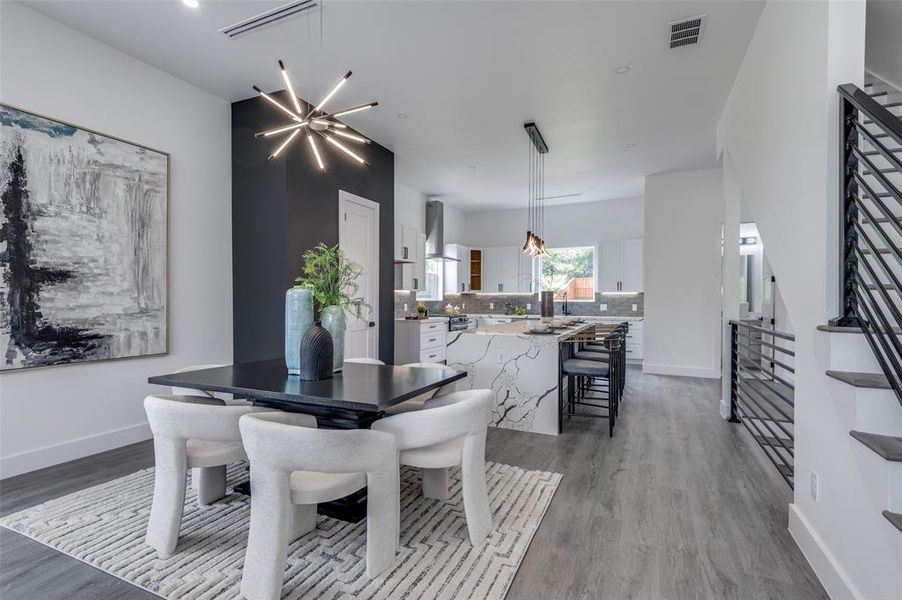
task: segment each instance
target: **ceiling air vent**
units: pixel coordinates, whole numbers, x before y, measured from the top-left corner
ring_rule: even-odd
[[[672,49],[685,46],[698,44],[705,27],[706,16],[704,15],[694,17],[669,23],[670,31],[670,48]]]
[[[219,29],[218,31],[231,38],[237,37],[257,30],[263,27],[275,24],[283,20],[312,10],[318,6],[318,2],[314,0],[297,0],[272,9]]]

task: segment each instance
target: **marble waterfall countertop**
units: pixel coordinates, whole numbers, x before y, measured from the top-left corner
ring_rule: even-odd
[[[553,329],[550,333],[528,333],[537,325],[537,320],[518,319],[509,323],[500,323],[492,325],[487,325],[461,332],[462,334],[483,335],[499,335],[526,336],[551,340],[558,340],[563,339],[575,333],[583,331],[595,325],[594,323],[582,323],[576,324],[566,327]]]

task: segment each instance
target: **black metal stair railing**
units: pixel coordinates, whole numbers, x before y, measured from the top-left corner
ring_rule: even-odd
[[[838,87],[840,99],[842,198],[841,230],[843,255],[842,262],[842,315],[831,321],[832,325],[860,327],[898,399],[902,403],[902,259],[902,119],[855,85],[847,84]]]
[[[794,336],[741,321],[731,321],[731,421],[742,423],[789,486],[794,487]]]

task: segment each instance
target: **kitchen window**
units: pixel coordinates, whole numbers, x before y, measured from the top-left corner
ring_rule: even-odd
[[[540,264],[539,271],[541,275],[541,289],[547,291],[554,291],[554,299],[558,301],[563,300],[565,292],[569,301],[595,301],[595,246],[582,247],[552,248],[547,249],[548,255],[539,259]]]
[[[443,300],[443,282],[444,262],[437,260],[425,260],[425,289],[416,293],[416,300]]]

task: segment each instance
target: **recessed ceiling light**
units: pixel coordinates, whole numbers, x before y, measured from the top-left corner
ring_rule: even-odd
[[[403,119],[408,119],[408,115],[404,113],[398,113],[396,114],[397,118],[404,120]]]
[[[200,4],[198,0],[182,0],[183,4],[184,4],[189,7],[194,8],[198,8]]]
[[[632,149],[636,147],[638,145],[634,143],[629,143],[625,145],[627,149]]]
[[[627,65],[623,65],[616,68],[615,71],[616,74],[625,74],[631,71],[632,65],[633,64],[629,64]]]

